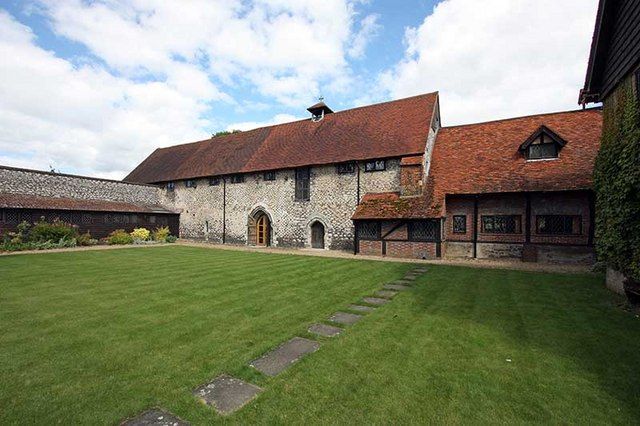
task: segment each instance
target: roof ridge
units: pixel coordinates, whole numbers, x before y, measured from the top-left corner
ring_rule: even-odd
[[[578,113],[596,111],[602,111],[602,106],[587,108],[552,112],[544,113],[532,114],[514,117],[510,117],[501,119],[490,120],[478,122],[463,124],[448,126],[443,126],[440,130],[478,125],[510,121],[515,120],[527,118],[538,117],[553,115],[572,113]]]
[[[160,150],[193,144],[215,141],[216,139],[221,140],[226,139],[231,136],[271,128],[282,126],[290,125],[301,122],[309,121],[311,118],[305,118],[292,121],[258,127],[244,131],[217,136],[206,139],[196,141],[181,143],[178,144],[160,148],[156,148],[156,150]],[[416,98],[424,97],[432,95],[439,95],[438,90],[433,92],[425,93],[402,98],[389,100],[371,104],[359,106],[338,111],[334,111],[331,115],[335,115],[356,110],[374,107],[386,104],[410,100]]]

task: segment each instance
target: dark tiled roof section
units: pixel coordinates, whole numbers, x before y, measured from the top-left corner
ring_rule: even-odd
[[[438,135],[433,154],[430,174],[425,192],[431,204],[427,216],[434,217],[443,215],[445,195],[533,191],[557,191],[591,189],[593,182],[592,178],[595,158],[598,152],[602,127],[602,113],[600,109],[583,110],[546,114],[467,125],[442,128]],[[560,150],[558,159],[527,162],[518,147],[543,124],[568,143]]]
[[[429,130],[434,108],[437,102],[437,92],[328,114],[320,122],[313,122],[309,119],[246,131],[197,142],[156,150],[123,180],[130,182],[154,183],[199,177],[337,163],[346,161],[409,156],[423,153]]]
[[[99,200],[91,200],[68,198],[48,197],[20,194],[0,193],[0,208],[14,208],[31,209],[54,210],[89,211],[114,212],[148,213],[161,214],[176,214],[176,212],[164,208],[160,206],[146,205],[139,205],[130,203]]]
[[[427,198],[422,196],[414,197],[400,197],[399,193],[395,192],[389,192],[385,193],[366,193],[352,216],[352,220],[383,219],[417,219],[425,217],[425,213],[429,207]]]

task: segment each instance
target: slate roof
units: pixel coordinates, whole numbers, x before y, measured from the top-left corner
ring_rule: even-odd
[[[124,202],[97,200],[92,200],[56,197],[48,197],[23,194],[0,193],[0,208],[12,208],[52,210],[89,211],[109,212],[163,214],[178,214],[175,212],[159,206],[149,205],[142,205]]]
[[[438,133],[431,161],[431,167],[424,193],[421,197],[403,198],[396,193],[366,194],[353,215],[352,219],[440,217],[444,215],[445,197],[449,194],[473,194],[536,191],[558,191],[591,189],[593,184],[593,168],[598,149],[602,127],[602,113],[600,109],[583,110],[537,115],[466,125],[442,128]],[[558,159],[548,160],[526,161],[518,147],[541,126],[546,126],[567,142],[560,151]]]
[[[309,119],[236,133],[196,142],[156,150],[123,180],[129,182],[155,183],[201,177],[253,172],[337,163],[348,161],[399,157],[420,154],[424,151],[438,94],[435,92],[412,97],[328,114],[320,121],[314,122]]]

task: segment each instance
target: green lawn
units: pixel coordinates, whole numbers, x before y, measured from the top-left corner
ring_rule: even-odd
[[[305,336],[308,324],[321,320],[413,268],[407,264],[226,251],[176,246],[0,257],[0,424],[21,423],[114,424],[151,406],[160,406],[197,425],[215,422],[260,423],[504,423],[521,422],[586,423],[640,423],[640,319],[616,307],[614,296],[603,288],[601,276],[546,274],[433,266],[414,286],[335,339],[324,339],[322,348],[275,378],[268,378],[246,366],[247,362],[295,335]],[[192,389],[224,372],[255,382],[266,389],[255,401],[230,417],[222,418],[191,396]]]

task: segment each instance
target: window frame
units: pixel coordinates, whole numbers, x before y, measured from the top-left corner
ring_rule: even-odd
[[[189,180],[185,180],[185,187],[188,188],[194,189],[197,188],[197,180],[193,179],[187,179]]]
[[[431,220],[425,219],[427,220],[421,220],[409,221],[407,224],[407,235],[408,241],[415,242],[438,242],[438,227],[437,222]],[[433,236],[431,237],[428,236],[423,238],[416,236],[417,232],[417,226],[425,223],[425,226],[430,227],[432,226]]]
[[[169,192],[174,192],[175,190],[175,182],[173,181],[169,181],[171,182],[167,182],[166,186],[166,190]]]
[[[522,215],[513,214],[507,215],[502,214],[498,215],[493,214],[491,215],[481,215],[481,233],[486,234],[494,234],[513,235],[517,235],[522,234]],[[509,219],[514,219],[514,231],[510,233],[507,229],[509,225],[505,222]],[[497,220],[505,220],[504,229],[500,230],[496,230]],[[487,230],[486,224],[491,220],[493,229]]]
[[[544,160],[555,159],[559,157],[559,148],[557,142],[545,142],[547,143],[532,144],[527,148],[526,152],[526,156],[527,160]],[[554,151],[551,155],[543,153],[542,147],[553,147]],[[532,156],[531,153],[533,148],[539,148],[540,153],[539,156]]]
[[[535,229],[536,235],[549,236],[579,236],[583,235],[582,228],[582,215],[572,214],[543,214],[541,215],[536,215],[535,220]],[[540,228],[540,218],[548,218],[550,217],[563,218],[563,220],[570,219],[571,223],[571,232],[542,232]],[[573,225],[575,220],[577,220],[578,226],[577,232],[573,232]],[[562,224],[566,226],[566,223]]]
[[[467,216],[466,214],[464,215],[453,215],[452,220],[452,233],[455,234],[466,234],[467,232]],[[456,225],[456,219],[460,219],[461,217],[462,221],[462,229],[457,228]]]
[[[276,181],[277,177],[277,175],[276,171],[265,171],[263,174],[263,180],[266,181]]]
[[[311,168],[309,167],[295,169],[294,200],[300,202],[310,201],[311,185]],[[306,173],[306,177],[302,175]]]
[[[218,176],[214,176],[209,178],[209,186],[219,186],[221,181],[221,178]]]
[[[343,162],[345,163],[340,163],[336,165],[336,173],[342,175],[350,175],[354,174],[356,170],[356,166],[355,162]]]
[[[368,241],[381,241],[381,221],[360,221],[357,225],[358,239]],[[375,227],[372,237],[368,234],[363,236],[362,229],[364,225]]]
[[[369,160],[365,162],[365,166],[364,171],[367,173],[373,172],[384,171],[386,170],[386,159],[380,159],[376,160]]]

